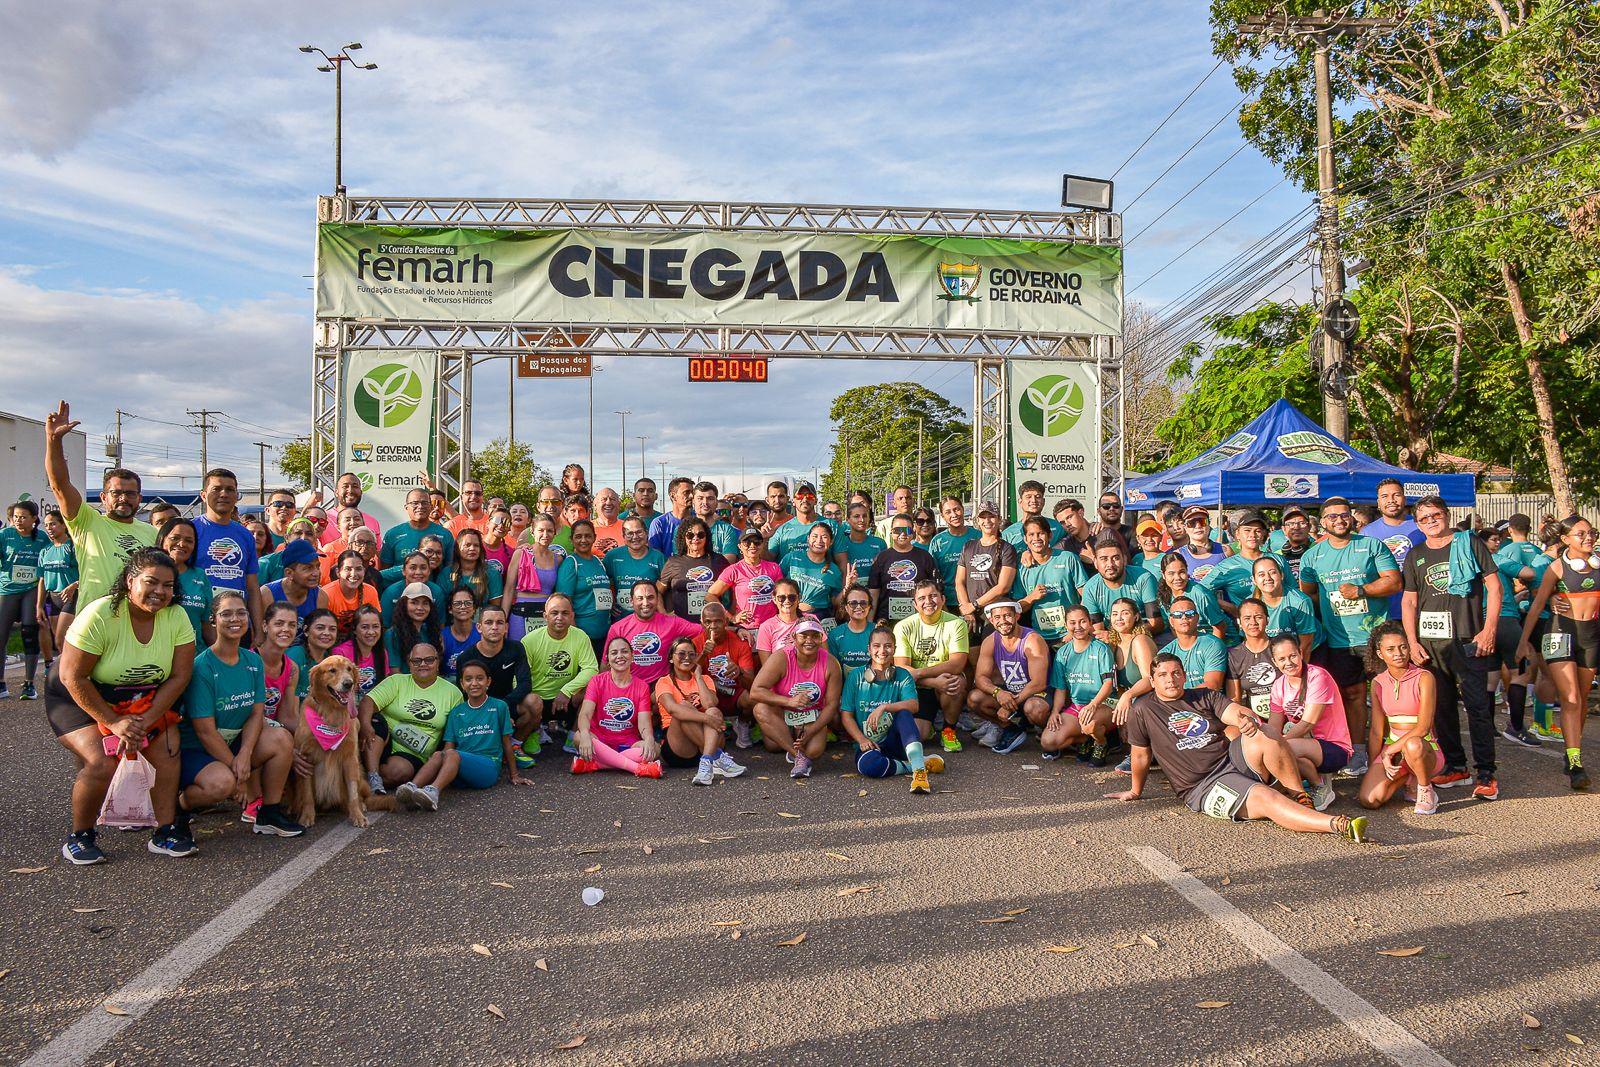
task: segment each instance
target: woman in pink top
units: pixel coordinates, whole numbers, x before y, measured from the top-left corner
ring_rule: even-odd
[[[785,751],[792,766],[790,778],[810,777],[814,761],[820,757],[826,746],[829,730],[839,710],[842,682],[839,663],[825,649],[825,631],[815,618],[798,621],[791,646],[767,659],[753,681],[751,691],[755,716],[762,727],[764,744],[769,751]]]
[[[758,631],[761,625],[779,612],[773,600],[777,583],[784,577],[777,563],[762,559],[766,539],[759,530],[752,527],[745,530],[739,541],[741,560],[723,570],[708,592],[708,599],[719,599],[730,589],[734,592],[735,608],[732,618],[734,624],[749,635]]]
[[[628,772],[640,777],[660,778],[662,773],[651,717],[651,694],[649,684],[632,675],[633,648],[625,637],[613,636],[605,647],[608,670],[596,674],[587,684],[573,735],[579,752],[571,766],[572,774],[589,773],[605,768]]]
[[[356,613],[352,639],[335,646],[331,654],[347,658],[357,666],[358,699],[367,696],[380,680],[388,675],[387,658],[380,612],[364,604]]]
[[[490,511],[487,527],[483,535],[483,554],[485,559],[499,563],[503,574],[509,567],[511,557],[516,546],[511,540],[512,528],[510,511],[501,507]]]
[[[1322,667],[1304,662],[1299,635],[1291,632],[1278,635],[1270,644],[1271,657],[1280,674],[1270,689],[1270,731],[1278,731],[1296,755],[1300,770],[1312,787],[1311,798],[1317,811],[1325,810],[1335,797],[1330,777],[1348,763],[1353,749],[1340,690],[1330,673]],[[1285,783],[1292,788],[1299,783]]]
[[[286,601],[279,600],[267,605],[264,611],[261,638],[255,647],[263,662],[266,691],[265,718],[293,730],[299,721],[296,679],[297,664],[285,654],[295,642],[299,622],[297,609]]]
[[[800,597],[798,585],[792,579],[784,578],[777,582],[773,597],[778,612],[761,624],[757,632],[755,645],[759,661],[763,664],[773,655],[793,647],[796,628],[804,619],[813,617],[800,614]]]

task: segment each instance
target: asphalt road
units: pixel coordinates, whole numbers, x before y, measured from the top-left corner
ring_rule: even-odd
[[[44,867],[0,877],[0,1061],[155,1063],[993,1063],[1000,1062],[1574,1064],[1600,1062],[1600,796],[1570,794],[1556,756],[1502,747],[1502,800],[1486,804],[1452,792],[1433,818],[1396,805],[1373,818],[1374,845],[1205,820],[1176,804],[1158,777],[1142,802],[1124,805],[1099,798],[1124,779],[1079,765],[1042,762],[1032,745],[1003,758],[969,745],[926,797],[851,775],[848,755],[823,759],[812,782],[790,783],[781,759],[748,752],[748,776],[701,790],[680,771],[659,782],[570,775],[546,759],[532,788],[449,794],[440,813],[394,813],[357,835],[329,817],[297,841],[250,835],[230,811],[198,819],[200,856],[183,862],[148,854],[142,834],[102,834],[111,864],[74,870],[58,858],[71,770],[44,723],[41,704],[0,703],[0,742],[13,758],[0,777],[0,869]],[[598,907],[581,904],[585,885],[606,890]],[[158,994],[140,977],[156,962]]]

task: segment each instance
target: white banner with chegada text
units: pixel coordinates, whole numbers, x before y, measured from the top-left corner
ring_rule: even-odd
[[[344,353],[341,379],[343,383],[338,430],[338,471],[355,473],[363,486],[363,509],[376,517],[384,528],[405,521],[404,500],[407,491],[421,484],[420,472],[434,473],[439,355],[434,351],[386,351],[352,350]],[[330,507],[330,520],[337,520]]]
[[[1049,516],[1058,500],[1068,497],[1079,499],[1092,514],[1101,488],[1101,411],[1098,367],[1091,363],[1061,360],[1027,360],[1008,363],[1008,401],[1010,444],[1012,457],[1010,515],[1017,516],[1017,486],[1032,479],[1045,486],[1045,516]]]

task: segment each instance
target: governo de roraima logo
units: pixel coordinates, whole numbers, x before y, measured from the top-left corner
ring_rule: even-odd
[[[354,391],[353,406],[358,417],[368,425],[379,428],[393,428],[406,422],[421,406],[423,387],[421,378],[414,369],[397,363],[389,363],[375,367],[361,378]]]
[[[1077,423],[1083,414],[1084,396],[1081,386],[1072,378],[1060,375],[1045,375],[1028,385],[1019,404],[1019,419],[1028,431],[1040,437],[1056,437],[1069,432]]]

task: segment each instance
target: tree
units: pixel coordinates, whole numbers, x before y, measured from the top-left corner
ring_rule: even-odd
[[[971,493],[971,430],[964,413],[935,392],[913,382],[899,381],[847,390],[832,401],[829,414],[835,425],[836,440],[819,490],[825,499],[843,499],[849,490],[860,489],[871,492],[880,505],[886,493],[901,482],[917,488],[920,479],[923,500],[931,500],[939,490],[966,498]],[[920,419],[922,445],[919,464],[918,433]]]
[[[1178,401],[1168,369],[1153,341],[1153,333],[1159,322],[1158,316],[1145,304],[1130,301],[1125,312],[1122,348],[1124,405],[1124,439],[1126,443],[1126,462],[1130,471],[1151,472],[1167,466],[1172,446],[1158,434],[1160,426],[1176,412]]]
[[[534,460],[532,447],[522,442],[511,443],[504,437],[494,439],[485,448],[472,452],[471,476],[482,483],[485,500],[496,496],[504,498],[508,503],[520,501],[531,506],[539,489],[556,481],[549,470]]]
[[[310,488],[311,480],[311,460],[310,443],[306,440],[294,440],[279,448],[275,464],[295,490],[304,491]]]

